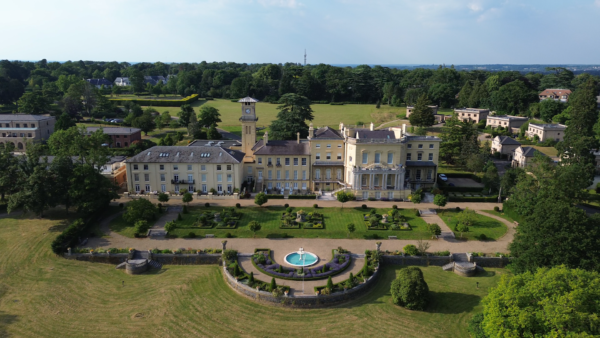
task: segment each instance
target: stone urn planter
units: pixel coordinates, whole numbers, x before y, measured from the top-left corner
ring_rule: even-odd
[[[296,222],[300,222],[299,223],[307,221],[306,220],[306,213],[305,215],[304,211],[301,210],[297,212],[297,215]]]
[[[388,223],[388,216],[387,214],[383,214],[382,217],[382,223]]]
[[[214,216],[214,221],[218,223],[221,222],[221,218],[220,215],[221,217],[220,213],[215,213]]]

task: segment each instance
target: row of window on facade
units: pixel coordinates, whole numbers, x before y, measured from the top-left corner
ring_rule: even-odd
[[[18,134],[16,133],[2,133],[2,137],[18,137]],[[24,133],[20,133],[19,136],[22,137],[29,137],[29,138],[33,137],[31,132],[26,134]],[[26,135],[28,136],[25,136]]]
[[[300,185],[298,182],[268,182],[267,185],[267,189],[271,190],[274,186],[276,190],[281,190],[282,188],[286,190],[299,190],[299,187],[301,187],[301,190],[307,190],[307,183],[303,181]]]
[[[362,194],[362,198],[363,200],[367,200],[369,197],[369,193],[368,191],[364,191]],[[388,192],[387,194],[387,198],[390,200],[394,199],[394,192]],[[381,192],[377,191],[374,195],[375,195],[374,198],[377,199],[381,199]]]
[[[184,178],[180,178],[179,174],[173,174],[173,182],[177,182],[185,180]],[[194,183],[194,178],[192,174],[187,174],[187,181]],[[201,182],[207,182],[207,174],[200,174]],[[223,174],[216,174],[217,182],[223,182]],[[233,182],[233,174],[226,174],[227,182]],[[134,176],[134,181],[139,183],[140,179],[140,174],[135,173]],[[166,174],[160,174],[160,182],[166,182]],[[144,181],[149,183],[150,179],[150,174],[144,174]]]
[[[367,164],[369,163],[368,154],[363,152],[362,157],[362,164]],[[381,154],[377,153],[375,155],[374,163],[377,164],[381,164]],[[392,153],[388,153],[387,162],[387,164],[394,164],[393,155]],[[417,153],[417,160],[422,162],[423,158],[423,153]],[[412,153],[407,153],[406,156],[406,160],[411,162],[412,158]],[[433,161],[434,154],[429,152],[428,157],[428,161]],[[349,158],[349,162],[352,162],[352,158],[351,155]]]
[[[225,166],[225,167],[227,171],[231,171],[233,166],[229,164]],[[223,170],[223,166],[221,165],[216,165],[216,169],[217,171],[221,171]],[[146,171],[150,169],[148,164],[144,164],[142,169]],[[207,169],[206,165],[201,165],[200,168],[201,171],[206,171]],[[133,164],[133,170],[139,170],[139,165],[137,164]],[[187,171],[191,171],[193,170],[193,166],[191,165],[187,165]],[[159,164],[159,170],[165,170],[165,165],[161,164],[160,166]],[[179,171],[179,165],[173,165],[173,170],[177,171],[178,169]]]
[[[321,148],[321,144],[316,144],[316,146],[315,144],[316,148]],[[331,148],[331,144],[326,144],[326,148]],[[338,144],[337,146],[338,148],[342,148],[342,144]]]
[[[306,167],[307,163],[307,159],[305,158],[300,159],[298,158],[293,158],[293,163],[294,166],[298,166],[300,162],[298,161],[301,160],[301,165]],[[292,159],[290,158],[284,158],[284,162],[286,166],[290,166],[291,161]],[[258,157],[257,160],[258,165],[262,165],[263,161],[262,157]],[[272,158],[267,158],[267,165],[273,165]],[[281,158],[276,158],[276,165],[279,166],[281,165]],[[340,158],[341,160],[341,154],[339,154]]]
[[[201,184],[200,193],[208,193],[209,190],[207,184]],[[224,191],[224,186],[221,184],[217,184],[216,188],[217,194],[222,194]],[[225,188],[227,193],[233,193],[233,189],[234,189],[232,184],[228,184]],[[142,188],[141,184],[134,184],[134,188],[137,193],[141,192]],[[192,192],[196,191],[194,185],[187,185],[187,192]],[[146,183],[144,192],[153,192],[151,185],[147,184]],[[161,192],[167,192],[166,184],[161,184],[160,189]],[[181,186],[176,184],[174,187],[174,191],[178,193],[180,192]]]
[[[289,170],[284,171],[284,177],[282,177],[282,171],[276,170],[276,179],[291,179],[290,172]],[[325,169],[325,179],[331,179],[332,175],[332,169]],[[315,179],[317,180],[321,179],[321,169],[315,169]],[[298,170],[293,170],[293,179],[296,180],[300,179],[299,172]],[[342,178],[342,170],[338,168],[337,172],[336,179],[341,180]],[[303,170],[301,173],[301,180],[307,180],[307,171]],[[267,174],[267,179],[273,179],[273,171],[268,169]],[[258,178],[261,179],[263,178],[263,171],[258,169]],[[252,174],[251,170],[249,170],[249,174]]]
[[[25,123],[24,125],[23,123],[23,128],[29,128],[27,127],[34,128],[35,128],[35,124],[32,123],[32,124],[28,126],[29,125]],[[16,123],[14,128],[21,128],[20,124],[18,123]],[[9,123],[6,123],[5,126],[7,128],[11,128]]]

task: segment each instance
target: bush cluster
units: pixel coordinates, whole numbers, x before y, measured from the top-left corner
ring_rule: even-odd
[[[115,99],[110,99],[108,100],[117,105],[122,105],[126,102],[132,102],[137,104],[141,106],[168,107],[180,107],[185,104],[191,104],[199,99],[198,94],[193,94],[180,100],[159,100],[137,99],[127,99],[123,98]]]
[[[400,271],[397,278],[392,282],[391,289],[391,293],[393,301],[396,304],[411,310],[424,310],[427,305],[429,297],[429,289],[427,284],[424,279],[422,272],[418,267],[408,267],[401,270]]]

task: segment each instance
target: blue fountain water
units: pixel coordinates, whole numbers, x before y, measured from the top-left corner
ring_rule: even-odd
[[[296,266],[309,266],[317,262],[318,258],[314,254],[305,252],[301,255],[297,253],[292,253],[286,256],[285,260],[290,264]]]

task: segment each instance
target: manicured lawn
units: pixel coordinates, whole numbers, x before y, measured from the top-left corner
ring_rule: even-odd
[[[558,150],[554,147],[548,147],[536,146],[532,146],[536,149],[546,155],[552,157],[557,157],[558,155]]]
[[[500,217],[510,222],[515,222],[515,220],[509,216],[504,214],[503,212],[499,212],[492,210],[481,210],[484,212],[491,214],[495,216]]]
[[[478,214],[475,214],[475,224],[469,228],[469,232],[463,233],[463,238],[470,240],[477,240],[481,234],[485,234],[488,240],[496,240],[505,234],[507,230],[507,226],[503,223],[489,217]],[[457,212],[452,209],[446,209],[439,213],[438,214],[450,229],[454,231],[458,238],[461,234],[454,230],[457,223],[458,223],[456,217]]]
[[[123,220],[123,215],[119,215],[114,219],[110,222],[109,226],[111,230],[120,234],[127,237],[134,238],[135,233],[134,230],[133,224],[128,223],[124,218]]]
[[[207,210],[211,212],[222,212],[223,208],[190,207],[190,214],[182,214],[183,221],[178,222],[178,228],[174,233],[179,236],[187,236],[191,231],[198,235],[213,234],[217,237],[224,237],[228,232],[235,237],[246,238],[255,236],[248,228],[248,222],[255,220],[261,224],[262,229],[256,233],[256,237],[278,238],[285,234],[289,237],[308,238],[364,238],[376,234],[381,238],[387,238],[387,236],[397,236],[402,239],[422,239],[429,238],[426,228],[426,223],[420,218],[415,215],[413,209],[403,209],[400,213],[406,216],[412,230],[367,230],[363,220],[363,214],[369,213],[371,209],[337,208],[294,208],[294,212],[303,209],[306,213],[316,211],[324,215],[325,229],[280,229],[280,218],[285,209],[281,207],[246,207],[235,210],[244,213],[236,229],[200,229],[193,227],[199,214]],[[347,223],[354,223],[357,229],[354,233],[348,234]],[[377,214],[390,213],[391,209],[376,209]]]
[[[21,337],[185,337],[198,336],[221,337],[304,337],[308,336],[361,337],[468,337],[467,324],[472,315],[482,311],[481,300],[508,270],[486,268],[486,273],[476,277],[464,278],[436,267],[421,268],[430,290],[431,301],[426,311],[409,311],[392,304],[389,290],[391,282],[401,268],[392,266],[384,268],[382,276],[371,292],[351,302],[330,308],[298,310],[259,304],[236,293],[225,284],[220,267],[214,266],[187,266],[167,265],[161,271],[132,276],[115,269],[114,265],[67,260],[54,255],[50,249],[50,243],[64,227],[62,218],[33,219],[18,217],[0,219],[0,249],[4,254],[0,256],[1,289],[0,336]]]
[[[451,165],[444,162],[443,162],[439,165],[438,172],[440,174],[452,174],[456,173],[463,174],[472,174],[472,172],[469,172],[466,168],[466,167],[455,165]]]
[[[373,122],[377,124],[397,119],[396,115],[407,112],[405,107],[395,107],[383,106],[379,109],[376,109],[374,104],[370,105],[356,105],[354,104],[346,105],[313,104],[312,108],[314,111],[314,119],[313,123],[315,127],[322,126],[328,126],[338,128],[340,122],[347,124],[353,125],[360,121],[366,124]],[[232,102],[228,99],[216,99],[207,101],[203,100],[196,101],[192,105],[197,113],[201,105],[205,104],[219,109],[222,121],[219,125],[220,129],[227,126],[240,126],[239,118],[241,114],[241,104],[236,102]],[[256,110],[258,118],[257,126],[262,127],[270,125],[272,121],[276,119],[278,104],[258,102]],[[160,112],[169,111],[173,117],[179,112],[180,107],[155,107]]]

